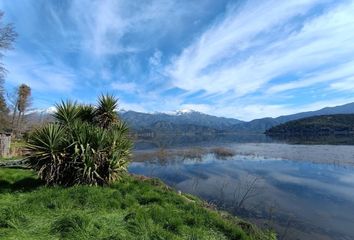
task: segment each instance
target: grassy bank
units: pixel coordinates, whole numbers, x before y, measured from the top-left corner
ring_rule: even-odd
[[[269,239],[268,234],[263,233],[252,225],[223,213],[207,208],[203,202],[196,198],[188,195],[179,195],[157,180],[126,176],[121,181],[106,187],[77,186],[68,188],[56,187],[45,187],[30,170],[8,169],[0,169],[0,239],[136,239],[213,239],[217,240],[228,239]]]

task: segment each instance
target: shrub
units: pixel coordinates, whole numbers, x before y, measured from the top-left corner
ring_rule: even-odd
[[[132,143],[127,135],[128,131],[127,125],[119,119],[115,109],[117,108],[117,99],[108,95],[106,96],[101,96],[96,107],[92,106],[80,105],[74,102],[69,101],[56,105],[57,110],[54,116],[56,122],[48,124],[36,130],[29,135],[26,148],[28,153],[27,157],[30,166],[37,171],[39,176],[49,185],[69,185],[78,184],[101,185],[108,183],[118,178],[122,172],[125,172],[130,159]]]

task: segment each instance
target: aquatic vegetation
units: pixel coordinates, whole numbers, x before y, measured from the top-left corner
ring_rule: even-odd
[[[222,159],[230,157],[233,157],[236,153],[231,149],[220,147],[216,147],[218,148],[214,148],[211,150],[211,154],[212,153],[218,158]]]

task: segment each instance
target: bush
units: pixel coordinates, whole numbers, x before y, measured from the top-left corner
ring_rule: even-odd
[[[49,185],[53,185],[57,184],[66,186],[77,184],[102,185],[110,182],[118,178],[122,172],[125,172],[130,159],[132,144],[127,135],[128,131],[127,125],[119,119],[116,110],[118,100],[111,96],[101,96],[96,107],[89,105],[80,105],[71,101],[63,102],[55,107],[58,109],[54,115],[56,121],[36,130],[29,135],[26,149],[30,167],[37,171],[39,176]]]

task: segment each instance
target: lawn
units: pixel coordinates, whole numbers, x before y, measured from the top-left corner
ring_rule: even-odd
[[[0,239],[114,239],[128,240],[133,239],[170,239],[213,239],[217,240],[228,239],[275,239],[274,234],[261,231],[254,226],[230,215],[211,209],[207,204],[195,197],[185,194],[178,194],[158,180],[128,175],[112,185],[103,187],[77,186],[67,188],[59,187],[45,187],[30,170],[14,169],[0,169]]]

